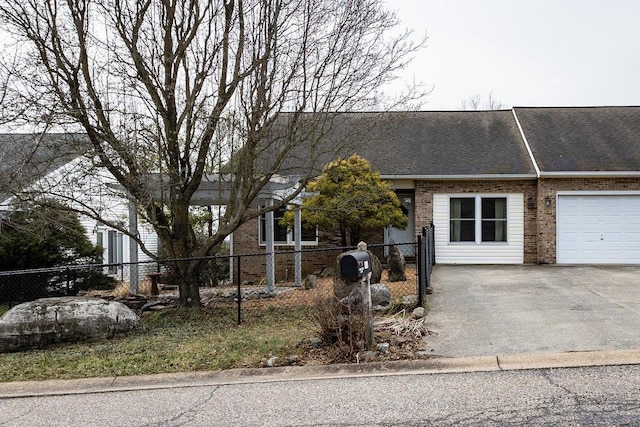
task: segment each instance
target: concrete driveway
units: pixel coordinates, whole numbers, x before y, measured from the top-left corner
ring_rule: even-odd
[[[456,357],[603,350],[640,349],[640,267],[614,266],[468,266],[436,265],[432,275],[433,294],[427,296],[428,311],[427,326],[432,333],[427,339],[427,348],[435,355]]]

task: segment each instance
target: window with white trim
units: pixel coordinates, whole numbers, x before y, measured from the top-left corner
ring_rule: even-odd
[[[293,227],[288,227],[280,223],[280,221],[284,216],[287,211],[287,207],[281,207],[273,211],[273,216],[274,244],[279,245],[293,245],[295,242],[295,235]],[[314,226],[305,225],[303,220],[301,242],[304,245],[317,245],[317,228]],[[266,214],[262,214],[259,218],[259,245],[265,245],[267,240],[266,231]]]
[[[96,245],[100,247],[104,250],[103,255],[103,262],[110,264],[107,270],[108,274],[116,274],[118,271],[118,266],[113,264],[119,264],[123,263],[124,245],[123,233],[122,233],[115,230],[101,229],[96,231]]]
[[[472,196],[470,197],[450,197],[450,242],[472,242],[476,243],[493,242],[507,242],[507,197],[494,197]]]

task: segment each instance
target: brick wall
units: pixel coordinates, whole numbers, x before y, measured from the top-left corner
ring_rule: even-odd
[[[556,261],[556,195],[558,191],[608,191],[640,190],[640,180],[632,178],[594,178],[590,179],[578,178],[559,178],[547,179],[539,179],[538,186],[537,206],[538,216],[538,263],[547,263],[554,264]],[[548,197],[550,204],[549,208],[545,206],[545,199]]]
[[[243,257],[241,267],[243,280],[259,281],[266,276],[266,257],[262,255],[265,251],[265,246],[259,244],[258,235],[258,217],[244,224],[235,231],[233,238],[233,253],[237,255],[242,254],[252,254],[256,256]],[[335,267],[336,258],[339,254],[340,250],[322,250],[336,248],[341,246],[340,232],[336,231],[319,231],[318,246],[302,246],[303,251],[319,249],[313,252],[303,254],[302,261],[302,277],[320,271],[325,267]],[[275,281],[294,280],[295,258],[294,253],[286,253],[294,250],[294,245],[275,245]],[[369,244],[382,244],[384,239],[383,229],[367,230],[361,233],[361,239]],[[382,250],[373,250],[378,257],[382,257]]]
[[[463,180],[415,181],[415,235],[419,234],[422,226],[428,225],[433,219],[433,193],[524,193],[524,263],[556,263],[556,192],[561,191],[616,191],[633,190],[640,191],[640,180],[631,178],[589,179],[579,178],[555,179],[496,181],[498,180]],[[258,224],[256,218],[239,228],[234,235],[234,254],[264,253],[265,247],[258,244]],[[303,277],[326,266],[334,266],[337,253],[331,252],[318,252],[311,255],[305,255],[303,262]],[[265,276],[265,265],[264,256],[251,258],[246,267],[247,280],[258,280]],[[294,255],[276,256],[276,279],[281,280],[287,275],[292,278]],[[338,232],[325,233],[320,233],[318,248],[328,248],[341,246]],[[363,234],[363,240],[370,244],[383,243],[384,235],[382,230],[372,230]],[[291,251],[294,246],[276,246],[276,252]],[[550,207],[545,206],[546,197],[550,202]],[[529,198],[532,202],[533,209],[529,209]],[[378,255],[382,257],[382,249]]]

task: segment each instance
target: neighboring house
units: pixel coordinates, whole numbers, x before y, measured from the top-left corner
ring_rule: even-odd
[[[423,225],[434,223],[436,261],[440,263],[485,264],[557,263],[562,264],[608,263],[615,264],[640,264],[640,107],[515,108],[511,110],[491,111],[348,113],[337,114],[327,138],[332,138],[331,132],[344,136],[354,129],[370,129],[356,153],[366,159],[396,191],[408,215],[410,225],[407,230],[374,230],[367,240],[371,243],[388,242],[390,236],[397,242],[413,241]],[[233,251],[238,254],[265,251],[260,239],[265,219],[246,224],[233,235]],[[304,268],[307,273],[322,265],[331,265],[331,258],[318,256]],[[291,249],[290,231],[281,230],[278,249]],[[304,238],[303,247],[329,245],[321,235],[318,239]],[[281,278],[287,266],[281,266],[276,274]],[[355,153],[345,151],[344,158]]]
[[[88,150],[83,148],[84,140],[82,134],[53,134],[0,134],[0,210],[8,210],[15,201],[15,195],[28,191],[31,197],[51,197],[76,208],[92,209],[99,213],[103,219],[126,226],[129,220],[129,205],[109,184],[115,183],[112,177],[91,169],[89,160],[82,155]],[[121,232],[98,221],[81,215],[80,220],[86,231],[88,238],[92,243],[103,247],[103,262],[107,264],[126,263],[130,261],[130,249],[131,240]],[[157,250],[157,237],[149,225],[140,224],[139,233],[146,247],[153,252]],[[123,277],[128,276],[128,268],[114,266],[108,268],[108,272]],[[138,248],[137,254],[138,260],[150,260],[148,256]]]

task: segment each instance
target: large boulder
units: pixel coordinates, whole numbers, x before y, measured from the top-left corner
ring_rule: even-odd
[[[389,288],[385,284],[377,283],[370,285],[371,299],[371,307],[373,311],[384,311],[390,308],[391,297]],[[343,304],[352,308],[359,308],[362,306],[364,298],[361,287],[357,287],[347,296],[340,300]]]
[[[403,255],[395,244],[396,242],[391,238],[390,243],[391,245],[389,249],[389,253],[387,257],[388,271],[388,277],[390,282],[407,281],[405,273],[406,263]]]
[[[52,343],[60,342],[110,338],[117,334],[125,334],[143,327],[140,319],[133,311],[120,302],[84,297],[59,297],[57,298],[45,298],[21,304],[12,308],[0,318],[0,352],[9,352],[32,348],[39,348]]]
[[[303,289],[307,290],[316,289],[318,286],[318,280],[317,276],[312,274],[306,277],[303,283]]]

